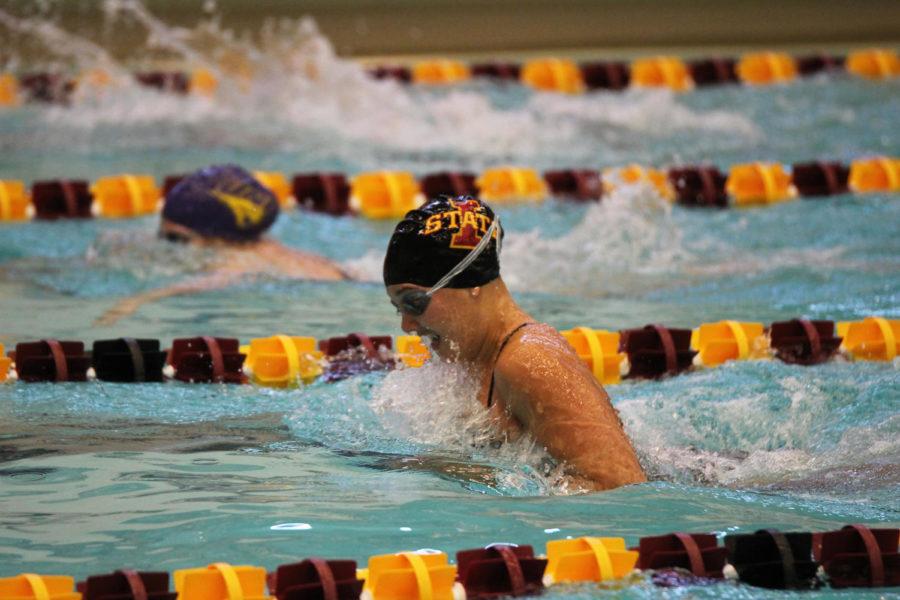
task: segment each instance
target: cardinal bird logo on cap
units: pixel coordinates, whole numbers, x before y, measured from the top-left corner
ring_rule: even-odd
[[[446,228],[458,230],[452,235],[449,248],[471,250],[477,245],[490,226],[491,220],[484,210],[484,204],[472,198],[458,200],[451,200],[450,204],[454,209],[431,215],[425,222],[425,226],[418,234],[423,235],[432,235]]]

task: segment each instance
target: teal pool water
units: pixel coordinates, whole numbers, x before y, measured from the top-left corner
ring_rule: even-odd
[[[629,382],[608,389],[654,482],[601,494],[571,494],[543,452],[525,442],[494,450],[477,443],[486,433],[457,366],[441,364],[290,390],[222,386],[12,383],[0,386],[0,577],[28,571],[86,575],[123,567],[176,569],[220,560],[271,567],[313,554],[364,560],[370,554],[429,547],[450,552],[501,540],[542,546],[549,539],[590,534],[624,536],[631,545],[641,536],[677,530],[745,532],[764,527],[825,531],[852,522],[900,526],[900,373],[898,363],[837,362],[809,368],[764,361],[736,364],[656,382]],[[0,112],[0,176],[31,180],[58,176],[90,178],[126,170],[162,176],[220,161],[285,171],[405,168],[415,172],[516,163],[542,168],[711,161],[723,167],[746,160],[849,159],[869,153],[900,154],[900,96],[897,82],[876,84],[829,76],[769,89],[718,88],[682,96],[652,92],[558,97],[483,82],[453,90],[427,91],[367,80],[357,66],[331,57],[326,41],[309,34],[294,55],[318,65],[319,80],[291,75],[248,96],[225,88],[219,99],[180,98],[129,87],[77,99],[71,107],[30,107]],[[841,196],[749,210],[697,211],[673,208],[644,188],[622,188],[599,204],[576,205],[553,199],[541,205],[498,208],[508,232],[501,272],[527,311],[560,329],[580,325],[616,329],[658,322],[682,327],[725,318],[768,322],[800,316],[846,320],[877,314],[900,318],[900,204],[896,195]],[[271,235],[285,243],[338,259],[362,279],[353,283],[311,283],[260,277],[220,291],[152,303],[111,328],[91,323],[119,298],[196,274],[211,257],[201,251],[157,241],[155,217],[123,221],[32,223],[0,226],[0,344],[46,337],[86,340],[125,335],[163,339],[206,333],[247,339],[282,332],[323,337],[358,331],[398,335],[400,326],[379,282],[381,258],[392,224],[295,212],[282,214]],[[554,588],[551,597],[656,597],[662,593],[644,580],[621,590],[590,586]],[[664,592],[673,597],[772,597],[780,595],[744,587],[721,586]],[[821,591],[811,596],[859,597],[864,594]]]

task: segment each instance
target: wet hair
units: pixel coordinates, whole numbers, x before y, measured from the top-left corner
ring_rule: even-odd
[[[441,196],[429,201],[418,209],[409,211],[395,228],[389,243],[384,263],[383,274],[385,286],[407,283],[430,288],[449,272],[467,256],[482,238],[496,218],[493,210],[485,203],[470,196]],[[484,285],[500,276],[498,245],[498,237],[502,243],[502,230],[498,229],[484,251],[463,271],[454,277],[447,286],[451,288],[469,288]]]
[[[213,165],[199,170],[185,178],[172,188],[166,196],[161,218],[187,228],[204,237],[215,238],[236,242],[252,241],[258,239],[275,221],[279,213],[278,201],[272,192],[261,184],[247,170],[235,165]]]

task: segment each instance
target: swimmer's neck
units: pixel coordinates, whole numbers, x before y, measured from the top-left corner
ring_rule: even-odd
[[[502,280],[498,279],[482,287],[478,293],[485,294],[480,307],[478,323],[487,324],[480,331],[481,335],[477,338],[470,355],[458,357],[460,361],[473,364],[477,367],[493,366],[499,348],[506,336],[515,328],[525,322],[534,320],[516,304]]]

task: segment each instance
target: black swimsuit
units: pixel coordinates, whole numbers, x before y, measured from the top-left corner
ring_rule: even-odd
[[[497,360],[498,362],[501,353],[512,337],[523,328],[527,326],[537,324],[533,322],[524,322],[512,330],[502,341],[497,352],[494,362],[494,369],[495,371]],[[493,369],[492,371],[491,380],[489,389],[489,393],[487,401],[487,408],[491,407],[493,403],[494,375]]]

